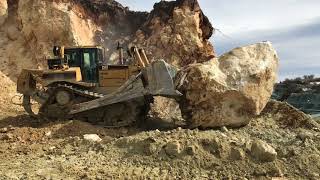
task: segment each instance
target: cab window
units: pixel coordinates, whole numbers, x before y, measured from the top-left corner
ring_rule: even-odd
[[[89,53],[84,53],[84,68],[90,68],[91,64],[90,55]]]
[[[80,67],[81,64],[80,61],[81,60],[79,56],[79,52],[76,50],[66,50],[64,55],[66,60],[68,61],[68,65],[71,67]]]
[[[84,49],[83,52],[82,70],[82,75],[85,82],[97,82],[98,80],[98,75],[97,70],[98,72],[97,65],[97,53],[96,49]]]

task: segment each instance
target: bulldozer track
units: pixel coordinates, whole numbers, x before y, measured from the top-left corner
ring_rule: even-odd
[[[74,98],[73,102],[76,102],[76,100],[82,98],[86,100],[84,101],[89,101],[94,99],[103,98],[105,94],[98,93],[85,88],[77,87],[70,84],[65,83],[61,83],[53,87],[51,87],[46,91],[41,91],[37,90],[34,94],[45,103],[42,103],[38,114],[34,113],[31,106],[31,96],[24,95],[23,100],[23,104],[24,108],[28,114],[39,119],[40,120],[45,119],[46,121],[50,120],[61,119],[70,119],[75,118],[90,122],[90,123],[102,125],[108,128],[115,128],[129,126],[135,123],[137,118],[142,119],[147,110],[146,104],[142,104],[141,101],[134,100],[130,102],[124,102],[110,105],[87,111],[72,115],[68,114],[71,105],[61,106],[60,107],[57,103],[53,103],[56,90],[65,89],[72,93],[76,95]],[[47,110],[51,107],[55,107],[54,110]]]
[[[99,93],[92,91],[87,90],[89,89],[83,89],[77,88],[69,84],[58,84],[58,87],[60,87],[68,89],[79,95],[86,96],[84,97],[97,98],[101,98],[105,96],[104,94]]]

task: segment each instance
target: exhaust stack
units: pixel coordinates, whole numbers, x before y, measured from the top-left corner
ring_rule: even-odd
[[[123,52],[123,48],[120,44],[120,42],[118,42],[117,50],[119,51],[119,62],[117,62],[121,65],[125,64],[124,63],[124,59],[123,61],[124,57]]]

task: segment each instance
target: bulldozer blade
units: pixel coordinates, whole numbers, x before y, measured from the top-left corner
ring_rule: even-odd
[[[141,72],[137,75],[132,77],[116,91],[101,98],[79,104],[73,105],[71,109],[70,114],[75,114],[86,111],[105,106],[134,99],[137,98],[147,96],[156,96],[175,97],[183,95],[178,91],[176,90],[174,84],[173,79],[176,73],[172,67],[162,60],[153,62]]]
[[[144,97],[147,93],[143,85],[141,78],[142,72],[137,75],[132,77],[123,85],[116,91],[101,98],[86,102],[78,104],[72,106],[70,113],[71,114],[75,114],[93,109],[113,104],[126,101],[137,98],[142,97]]]
[[[181,96],[182,94],[178,91],[176,90],[173,78],[174,79],[176,75],[176,69],[170,65],[168,64],[163,60],[153,61],[147,68],[143,69],[144,78],[145,77],[148,84],[146,88],[151,95],[156,96],[164,96],[168,97],[177,96]]]

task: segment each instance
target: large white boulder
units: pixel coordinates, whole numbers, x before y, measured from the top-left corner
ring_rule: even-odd
[[[277,78],[278,60],[277,54],[270,42],[263,42],[252,45],[237,48],[223,55],[217,59],[213,59],[208,62],[189,65],[179,73],[181,85],[180,91],[184,92],[185,96],[181,103],[181,109],[184,116],[188,121],[191,127],[208,127],[231,126],[235,127],[247,124],[253,116],[259,115],[267,103],[272,93],[274,84]]]
[[[8,7],[7,0],[0,0],[0,25],[2,25],[6,19],[8,15]]]

